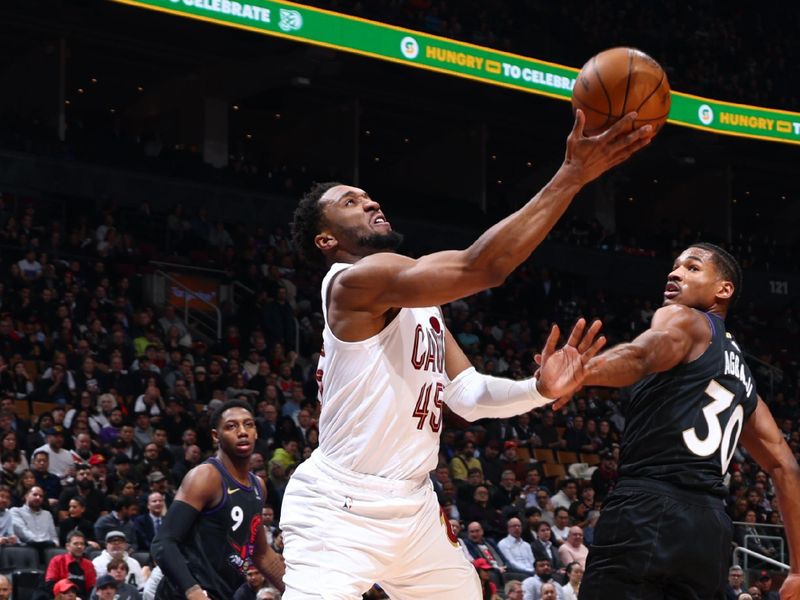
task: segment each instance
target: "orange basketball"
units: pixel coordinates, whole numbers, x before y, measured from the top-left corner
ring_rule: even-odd
[[[671,102],[670,88],[666,73],[654,59],[637,49],[625,47],[618,47],[603,51],[591,58],[581,69],[573,89],[572,104],[574,108],[579,108],[586,114],[585,135],[595,135],[605,130],[626,114],[633,111],[639,113],[634,128],[649,124],[653,125],[654,135],[661,129],[669,114]]]

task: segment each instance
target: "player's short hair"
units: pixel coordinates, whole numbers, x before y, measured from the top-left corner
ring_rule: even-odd
[[[315,182],[309,190],[301,198],[295,210],[292,226],[292,238],[294,246],[309,262],[320,264],[323,262],[321,253],[313,240],[319,232],[323,221],[323,212],[319,200],[330,188],[343,184],[335,182]]]
[[[223,413],[232,408],[241,408],[248,411],[253,416],[255,416],[251,405],[246,401],[238,399],[233,399],[228,401],[227,401],[215,409],[210,420],[210,424],[213,429],[217,429],[222,418]]]
[[[740,265],[733,255],[721,247],[712,243],[706,242],[699,242],[691,245],[691,247],[696,247],[707,251],[711,253],[713,257],[713,262],[719,273],[724,279],[732,282],[734,289],[729,304],[732,308],[736,303],[741,295],[743,282],[743,273]]]

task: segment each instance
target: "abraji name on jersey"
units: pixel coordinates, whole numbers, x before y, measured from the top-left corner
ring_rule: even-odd
[[[732,375],[736,377],[742,382],[746,389],[746,393],[749,398],[753,389],[752,378],[747,376],[745,368],[745,364],[737,353],[729,350],[724,352],[725,360],[725,375]]]

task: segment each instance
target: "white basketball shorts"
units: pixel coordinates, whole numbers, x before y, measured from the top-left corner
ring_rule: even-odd
[[[286,563],[284,600],[359,600],[377,582],[393,600],[481,600],[479,577],[454,540],[448,523],[440,509],[430,481],[396,481],[349,471],[332,464],[316,452],[298,467],[287,486],[283,500],[280,526],[284,536],[284,556]]]

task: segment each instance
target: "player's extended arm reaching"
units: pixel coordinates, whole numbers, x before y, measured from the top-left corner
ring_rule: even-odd
[[[448,331],[446,339],[446,371],[452,382],[447,388],[446,404],[455,412],[464,418],[471,421],[483,418],[507,418],[547,404],[571,391],[580,383],[585,364],[601,350],[607,339],[597,336],[602,324],[596,320],[587,330],[585,319],[579,319],[574,327],[568,340],[560,349],[556,350],[560,332],[557,325],[553,325],[541,355],[541,366],[536,377],[518,381],[481,374],[476,371]]]
[[[466,249],[438,252],[415,259],[391,253],[381,252],[365,256],[335,280],[332,286],[331,309],[336,335],[345,340],[366,339],[386,326],[383,317],[389,309],[401,307],[419,307],[443,304],[501,284],[508,275],[531,254],[552,228],[581,188],[649,143],[653,132],[649,125],[630,131],[636,113],[629,114],[600,136],[587,137],[582,133],[585,117],[581,111],[577,111],[575,122],[568,139],[565,160],[551,181],[522,208],[490,228]],[[351,218],[349,210],[360,210],[372,215],[370,227],[387,226],[378,204],[359,189],[339,187],[325,194],[326,211],[337,211],[315,238],[315,243],[331,261],[353,262],[361,249],[347,247],[348,241],[333,221]],[[375,322],[365,325],[364,320],[369,317]]]

